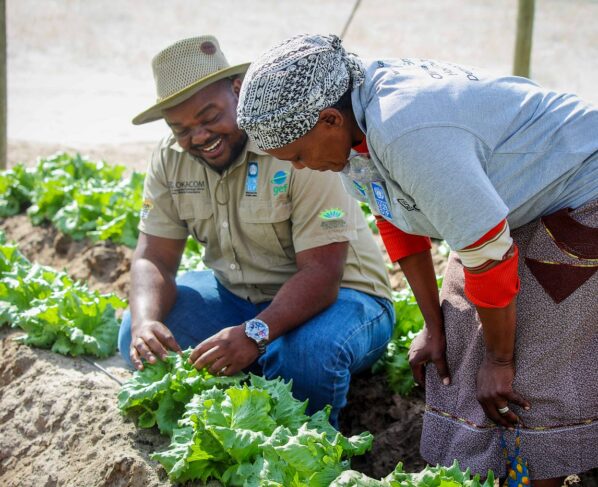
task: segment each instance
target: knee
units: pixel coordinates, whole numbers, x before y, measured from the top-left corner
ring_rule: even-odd
[[[123,315],[119,331],[118,340],[118,346],[119,352],[122,357],[126,363],[130,366],[132,366],[131,359],[130,361],[129,351],[131,343],[131,318],[130,311],[127,309]]]

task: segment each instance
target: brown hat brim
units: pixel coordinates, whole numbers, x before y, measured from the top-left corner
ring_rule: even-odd
[[[215,82],[228,77],[245,73],[249,67],[250,63],[246,63],[238,65],[232,66],[216,72],[210,75],[200,79],[176,93],[162,100],[150,108],[139,114],[132,119],[132,124],[139,125],[161,119],[163,118],[162,110],[173,107],[184,101],[192,96],[201,89]]]

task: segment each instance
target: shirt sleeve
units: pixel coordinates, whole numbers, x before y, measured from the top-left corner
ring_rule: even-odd
[[[356,201],[351,198],[345,191],[339,175],[333,172],[320,172],[307,169],[293,170],[291,183],[292,215],[291,214],[293,240],[295,251],[298,252],[336,242],[343,242],[357,239],[357,218],[361,216],[361,212]]]
[[[143,206],[140,214],[139,230],[147,234],[163,238],[178,239],[186,239],[189,233],[185,221],[181,220],[174,204],[170,191],[164,165],[162,148],[157,148],[153,153],[144,184]]]
[[[376,224],[385,247],[391,262],[395,262],[406,257],[431,249],[431,241],[429,237],[407,234],[379,215],[376,215]]]
[[[475,242],[507,216],[508,208],[499,195],[484,170],[485,163],[490,155],[490,149],[481,139],[463,128],[439,126],[417,129],[401,136],[388,146],[384,154],[384,163],[392,179],[401,186],[402,190],[413,198],[423,214],[453,249],[457,250],[465,248]]]

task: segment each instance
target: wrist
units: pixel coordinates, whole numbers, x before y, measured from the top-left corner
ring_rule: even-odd
[[[514,356],[513,352],[504,351],[500,352],[496,351],[489,351],[487,350],[485,354],[485,360],[489,363],[493,365],[511,365],[514,360]]]
[[[243,324],[244,328],[245,335],[255,343],[258,349],[260,356],[264,354],[266,351],[267,344],[269,343],[269,328],[267,324],[263,321],[259,319],[254,318],[247,321]]]

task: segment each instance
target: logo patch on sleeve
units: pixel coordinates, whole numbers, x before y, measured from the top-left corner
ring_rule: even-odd
[[[142,219],[146,219],[149,215],[150,212],[153,208],[153,203],[151,199],[144,199],[142,207],[140,211],[140,218]]]
[[[335,229],[339,229],[343,228],[347,225],[344,219],[345,213],[341,208],[331,208],[321,212],[318,217],[322,220],[321,227],[330,230]]]

